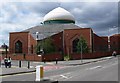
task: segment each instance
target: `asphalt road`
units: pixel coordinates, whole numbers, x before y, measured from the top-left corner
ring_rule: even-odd
[[[54,80],[63,81],[118,81],[118,58],[112,58],[114,59],[109,59],[97,62],[81,65],[67,66],[66,66],[62,68],[58,69],[57,69],[46,71],[44,73],[44,79],[48,79],[54,81]],[[2,81],[35,81],[35,72],[31,73],[20,74],[4,76],[2,78]]]

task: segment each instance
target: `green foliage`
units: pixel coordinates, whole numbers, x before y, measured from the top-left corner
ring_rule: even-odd
[[[38,44],[34,47],[35,49],[35,51],[38,55],[40,52],[40,47],[41,47],[40,43],[36,43]]]
[[[45,39],[39,42],[36,47],[36,52],[37,54],[41,53],[40,50],[43,49],[44,53],[44,54],[51,53],[55,52],[56,50],[55,46],[52,39],[50,38],[46,38],[48,39]]]
[[[66,61],[70,60],[70,56],[69,55],[65,55],[64,58],[65,62]]]
[[[15,52],[13,55],[14,56],[16,56]]]
[[[82,37],[81,36],[77,44],[77,53],[81,53],[81,47],[82,49],[82,53],[88,53],[89,51],[89,46],[88,48],[86,40]]]

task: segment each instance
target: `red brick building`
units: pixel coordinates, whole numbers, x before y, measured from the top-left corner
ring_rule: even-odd
[[[117,34],[110,36],[110,50],[112,51],[116,50],[116,51],[120,50],[120,34]]]
[[[13,53],[22,54],[28,54],[28,55],[32,54],[36,54],[34,48],[40,40],[43,40],[49,37],[50,37],[55,41],[53,41],[55,45],[57,50],[61,49],[62,50],[64,54],[69,55],[75,52],[75,46],[74,42],[82,36],[86,41],[91,53],[94,52],[104,52],[108,51],[108,42],[106,38],[97,36],[93,31],[91,28],[82,28],[76,25],[75,26],[75,21],[74,16],[69,13],[69,12],[62,8],[58,7],[50,12],[44,17],[43,24],[39,26],[36,26],[20,32],[11,32],[10,35],[9,50],[10,54],[15,54]],[[118,44],[117,42],[116,47]],[[59,14],[58,12],[59,10]],[[111,38],[112,40],[112,37]],[[114,44],[114,41],[113,42]]]
[[[34,46],[36,45],[37,41],[33,38],[29,32],[14,32],[10,33],[10,38],[9,47],[10,45],[9,50],[10,48],[9,52],[12,53],[27,53],[28,54],[35,53],[34,50]]]
[[[94,49],[94,52],[102,52],[100,51],[104,52],[107,52],[108,50],[108,40],[105,40],[108,38],[104,37],[100,37],[95,34],[94,35],[94,39],[93,37],[94,41],[94,47],[93,45]]]

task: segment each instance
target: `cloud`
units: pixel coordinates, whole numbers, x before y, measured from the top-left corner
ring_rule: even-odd
[[[105,31],[104,34],[102,34],[104,29],[106,32],[108,29],[109,28],[113,28],[113,26],[118,26],[118,6],[117,4],[119,3],[108,2],[110,3],[106,2],[102,2],[100,3],[93,4],[87,3],[83,3],[83,5],[81,4],[79,4],[83,6],[82,8],[80,7],[77,8],[78,11],[74,11],[76,10],[75,8],[71,10],[73,13],[77,21],[77,25],[84,27],[90,27],[99,35],[107,35],[107,34]],[[110,35],[112,35],[112,30],[111,33]]]
[[[20,31],[24,29],[25,29],[25,25],[16,24],[8,23],[4,23],[0,24],[0,42],[1,46],[3,43],[7,43],[9,46],[9,40],[8,42],[9,38],[9,32],[13,32]]]
[[[30,28],[37,25],[40,25],[40,22],[42,22],[43,18],[48,12],[57,7],[60,6],[64,8],[74,15],[74,16],[76,20],[76,25],[78,25],[81,27],[91,27],[95,33],[102,36],[104,35],[108,35],[108,30],[110,27],[110,35],[111,35],[117,32],[118,29],[113,27],[114,26],[116,26],[117,28],[118,22],[118,7],[117,2],[99,2],[99,0],[96,1],[98,2],[93,2],[92,4],[91,0],[87,1],[81,2],[83,1],[78,1],[78,0],[73,2],[73,0],[68,0],[70,1],[65,0],[65,2],[62,1],[64,0],[59,0],[55,1],[51,0],[52,1],[47,1],[37,0],[33,2],[33,0],[29,0],[27,1],[23,0],[19,1],[20,2],[14,0],[13,2],[4,0],[0,5],[1,12],[0,17],[0,45],[4,43],[2,42],[6,42],[8,45],[9,37],[9,32],[13,32],[25,30],[25,29]],[[114,0],[116,1],[118,0]],[[90,1],[90,3],[88,2]]]

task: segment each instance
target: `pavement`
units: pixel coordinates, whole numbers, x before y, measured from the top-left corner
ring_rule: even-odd
[[[0,73],[0,77],[1,76],[11,75],[24,73],[35,72],[36,70],[36,66],[39,65],[43,65],[43,66],[46,72],[46,70],[49,70],[49,68],[54,69],[52,68],[53,66],[58,67],[56,69],[59,67],[72,66],[77,65],[81,65],[90,63],[99,61],[106,60],[114,58],[113,56],[108,56],[110,57],[106,57],[94,59],[87,59],[77,60],[63,61],[59,61],[58,60],[57,65],[55,61],[53,62],[45,62],[47,63],[42,62],[38,62],[30,61],[30,68],[28,69],[27,67],[28,61],[22,61],[22,65],[21,69],[18,65],[19,61],[13,60],[12,61],[12,67],[10,68],[6,68],[4,67],[4,63],[5,62],[1,61],[2,66],[1,64],[0,71],[1,69]]]

